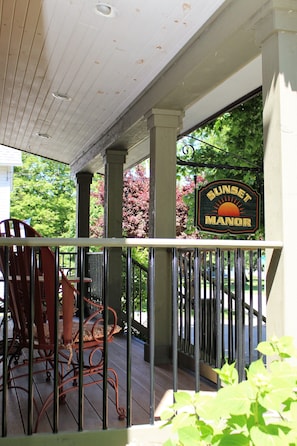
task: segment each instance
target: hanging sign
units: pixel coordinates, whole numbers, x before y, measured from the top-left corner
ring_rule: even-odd
[[[232,180],[218,180],[210,183],[198,191],[198,199],[197,208],[198,212],[197,219],[197,225],[200,230],[211,232],[236,234],[245,233],[253,233],[259,228],[259,194],[249,186],[241,182]]]

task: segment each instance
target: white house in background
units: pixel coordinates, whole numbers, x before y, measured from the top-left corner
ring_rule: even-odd
[[[22,152],[18,150],[2,145],[0,145],[0,221],[10,217],[10,193],[12,188],[13,180],[13,170],[14,166],[18,166],[22,165]],[[0,297],[3,296],[3,284],[4,283],[0,282]]]
[[[0,145],[0,221],[10,217],[10,195],[12,187],[13,179],[13,170],[14,166],[18,166],[22,165],[22,152],[13,148],[2,145]]]

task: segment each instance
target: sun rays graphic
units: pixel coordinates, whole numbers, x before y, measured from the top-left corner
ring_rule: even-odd
[[[226,217],[226,216],[231,217],[240,217],[244,209],[244,208],[238,199],[231,197],[225,197],[219,200],[218,200],[216,204],[215,205],[215,210],[217,211],[217,215],[219,216]]]

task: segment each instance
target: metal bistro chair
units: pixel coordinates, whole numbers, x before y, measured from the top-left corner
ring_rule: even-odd
[[[28,359],[20,360],[22,352],[29,351],[30,347],[34,349],[33,368],[33,375],[46,372],[46,381],[50,382],[55,363],[55,352],[58,363],[58,388],[59,402],[64,403],[67,393],[77,389],[77,383],[82,373],[84,387],[103,382],[104,378],[104,346],[106,341],[111,342],[114,336],[120,329],[117,324],[117,316],[114,310],[108,306],[108,325],[104,323],[104,307],[87,299],[83,298],[93,311],[84,321],[81,329],[78,319],[74,317],[75,311],[75,303],[78,296],[77,290],[63,272],[59,269],[57,281],[55,256],[50,248],[46,247],[32,248],[25,245],[8,247],[8,262],[4,247],[0,247],[0,266],[4,279],[6,274],[9,284],[9,301],[8,306],[13,322],[13,338],[10,342],[11,353],[8,362],[8,386],[21,388],[24,384],[19,381],[29,374]],[[1,237],[41,237],[38,233],[29,225],[17,219],[10,219],[0,222]],[[125,410],[119,406],[118,389],[118,374],[113,368],[107,368],[107,381],[115,391],[115,404],[119,419],[125,419]],[[37,403],[34,398],[34,405],[37,411],[35,427],[36,432],[41,417],[54,400],[54,390],[50,386],[51,390],[38,410]],[[81,349],[89,354],[83,354],[83,367],[81,367],[79,353]],[[82,348],[79,341],[80,332],[83,337]],[[32,324],[32,313],[34,319]],[[106,332],[104,339],[104,328]],[[2,383],[0,389],[4,387]]]

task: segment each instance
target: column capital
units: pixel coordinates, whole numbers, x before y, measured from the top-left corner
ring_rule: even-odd
[[[124,164],[126,160],[127,150],[127,149],[122,148],[118,149],[114,148],[110,148],[105,151],[104,158],[106,165],[107,163],[120,164]]]
[[[254,17],[252,26],[255,30],[255,36],[257,44],[261,44],[272,35],[280,32],[297,33],[297,4],[296,0],[269,0],[258,12]]]
[[[87,184],[91,184],[92,183],[93,173],[89,172],[81,171],[76,173],[76,179],[78,184],[83,184],[83,183]]]
[[[174,128],[179,129],[182,125],[182,119],[184,116],[184,112],[180,110],[174,110],[160,109],[154,108],[149,111],[145,116],[147,120],[147,127],[150,131],[153,127],[159,127]]]

